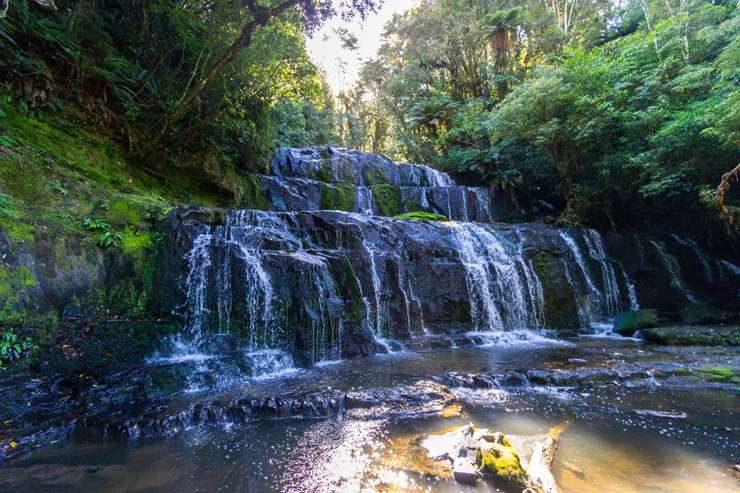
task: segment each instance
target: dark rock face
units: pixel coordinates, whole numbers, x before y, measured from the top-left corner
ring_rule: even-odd
[[[174,210],[163,228],[165,239],[155,251],[124,252],[118,249],[100,249],[94,238],[70,237],[50,238],[40,230],[33,243],[12,245],[0,232],[0,300],[36,329],[44,324],[54,331],[60,318],[76,320],[106,315],[158,318],[178,314],[190,338],[219,330],[231,333],[233,347],[269,347],[289,351],[302,365],[339,357],[354,357],[395,348],[400,340],[408,347],[423,347],[436,341],[418,339],[426,335],[550,328],[569,334],[639,307],[658,310],[668,321],[680,310],[693,317],[689,322],[719,320],[704,307],[698,319],[696,306],[710,307],[725,320],[733,320],[740,309],[737,287],[740,274],[736,252],[725,252],[715,259],[693,240],[660,231],[639,235],[556,228],[538,223],[516,225],[496,223],[497,197],[487,189],[457,186],[449,176],[423,165],[397,164],[379,155],[329,148],[280,149],[272,164],[273,176],[251,175],[243,185],[245,207],[271,210],[256,211],[192,208]],[[379,217],[405,211],[430,211],[459,222],[402,221]]]
[[[420,381],[414,384],[377,389],[361,389],[344,392],[337,390],[323,390],[252,399],[248,398],[239,398],[228,401],[217,399],[201,401],[179,411],[170,410],[165,406],[134,416],[110,422],[96,422],[91,419],[79,424],[81,431],[86,428],[100,430],[106,438],[129,439],[133,438],[170,436],[187,427],[223,423],[242,423],[259,420],[282,419],[330,418],[340,416],[356,419],[406,419],[440,415],[446,406],[454,403],[456,399],[447,387],[429,381]]]
[[[653,286],[667,284],[676,296],[692,297],[702,289],[688,285],[676,268],[678,261],[656,240],[623,239],[619,249],[592,230],[565,230],[542,224],[488,224],[405,221],[340,211],[273,212],[253,211],[226,211],[225,223],[218,215],[203,209],[177,209],[170,215],[166,282],[159,293],[167,299],[178,300],[187,325],[201,334],[217,327],[232,333],[245,344],[283,348],[308,365],[324,359],[354,357],[388,349],[384,339],[406,340],[411,348],[427,334],[453,334],[469,331],[508,331],[522,329],[553,328],[564,332],[588,328],[589,323],[605,321],[645,302],[658,304],[665,297]],[[633,259],[641,244],[649,244],[660,258],[645,271],[650,259]]]

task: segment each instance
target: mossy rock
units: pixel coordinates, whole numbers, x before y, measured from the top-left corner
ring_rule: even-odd
[[[120,226],[131,225],[137,225],[144,222],[144,212],[138,208],[137,205],[126,199],[119,199],[110,203],[106,215],[106,219],[112,224]]]
[[[400,190],[399,188],[389,184],[373,185],[371,188],[375,201],[379,208],[381,215],[392,217],[402,213],[402,203]]]
[[[641,334],[644,340],[655,344],[677,346],[740,346],[740,326],[733,325],[722,327],[680,326],[642,329]]]
[[[718,383],[727,383],[740,384],[740,374],[731,368],[725,367],[713,367],[709,368],[705,368],[698,370],[705,378],[707,380]]]
[[[478,449],[476,463],[483,477],[502,481],[514,485],[522,485],[526,484],[527,476],[522,466],[519,455],[506,438],[502,436],[500,440],[487,449]]]
[[[680,310],[679,314],[683,322],[690,325],[701,324],[723,323],[733,319],[733,314],[722,310],[718,308],[703,304],[698,304],[694,303],[686,306]]]
[[[416,221],[448,221],[447,217],[443,215],[427,212],[408,212],[394,216],[393,217],[394,219]]]
[[[533,265],[542,284],[544,296],[544,313],[547,326],[556,329],[562,333],[568,331],[576,331],[580,326],[580,321],[578,317],[578,307],[576,301],[576,294],[567,279],[562,262],[558,256],[551,252],[543,251],[536,254],[532,259]]]
[[[651,309],[643,309],[625,312],[617,316],[614,323],[614,332],[626,337],[632,337],[637,330],[653,327],[659,324],[659,315],[657,310]]]
[[[353,211],[356,199],[356,188],[353,184],[347,183],[339,183],[330,185],[322,182],[322,193],[320,203],[320,209],[325,210]]]
[[[244,178],[241,190],[240,199],[238,202],[238,207],[244,209],[267,210],[272,209],[272,203],[269,197],[267,197],[261,188],[260,178],[257,174],[249,173]]]

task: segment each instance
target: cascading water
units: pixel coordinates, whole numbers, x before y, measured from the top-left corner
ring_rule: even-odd
[[[608,317],[612,318],[619,314],[623,308],[623,304],[622,297],[616,277],[614,269],[607,256],[601,236],[598,232],[592,229],[585,230],[584,238],[591,258],[599,263],[602,273],[602,277],[604,289],[604,296],[606,303],[606,313]]]
[[[591,301],[587,306],[588,312],[592,312],[594,307],[598,307],[602,301],[602,295],[591,276],[591,272],[587,264],[575,239],[567,231],[561,230],[559,232],[560,236],[566,244],[572,255],[588,288]],[[590,320],[590,314],[586,317]],[[573,284],[575,288],[577,286]]]
[[[588,260],[584,257],[576,239],[567,231],[561,230],[559,234],[570,252],[585,283],[588,293],[579,293],[579,286],[568,269],[568,264],[565,265],[568,280],[577,292],[577,303],[581,325],[589,327],[598,333],[611,334],[612,328],[611,320],[625,309],[625,298],[622,293],[614,267],[608,257],[600,234],[596,230],[589,229],[582,232],[582,239],[588,253]],[[622,268],[631,309],[638,306],[634,285]],[[598,287],[588,262],[597,264],[601,274],[601,288]]]
[[[659,257],[670,277],[671,285],[685,296],[690,302],[695,303],[699,302],[698,298],[688,289],[682,278],[680,266],[677,259],[667,251],[664,243],[656,240],[650,240],[650,242],[654,247]]]
[[[466,271],[466,278],[469,294],[471,314],[477,331],[503,331],[511,329],[526,329],[540,327],[541,321],[538,316],[540,312],[541,301],[537,292],[539,281],[535,282],[536,272],[529,270],[519,251],[515,252],[490,230],[481,225],[473,224],[452,224],[451,228],[458,244],[460,258]],[[531,283],[527,279],[527,271],[532,278]]]
[[[284,372],[293,366],[293,360],[286,348],[291,342],[285,335],[280,323],[280,308],[275,305],[275,291],[274,282],[265,264],[264,241],[269,240],[289,250],[278,250],[288,258],[296,259],[302,273],[300,280],[306,302],[300,309],[305,313],[309,330],[308,345],[304,350],[310,363],[339,357],[341,323],[330,316],[326,301],[336,297],[336,289],[327,265],[322,257],[303,250],[301,242],[290,232],[290,227],[286,220],[289,216],[266,212],[264,211],[227,211],[224,225],[200,226],[186,257],[188,272],[185,282],[186,301],[184,318],[187,330],[187,339],[181,337],[176,341],[174,359],[187,359],[189,355],[212,355],[223,350],[218,341],[218,334],[232,336],[253,376]],[[209,369],[202,365],[196,369],[201,373]]]
[[[377,209],[375,202],[374,196],[370,188],[363,186],[358,186],[356,190],[356,196],[354,209],[357,213],[369,215],[373,215]]]
[[[395,165],[384,158],[334,151],[330,158],[319,158],[300,165],[300,160],[314,152],[293,153],[295,161],[276,166],[284,174],[261,183],[268,190],[280,194],[280,210],[289,210],[290,203],[307,204],[307,212],[228,211],[221,226],[185,220],[191,246],[185,258],[187,265],[184,317],[188,335],[179,339],[179,356],[206,362],[227,350],[240,352],[254,375],[287,372],[294,366],[335,360],[345,354],[368,354],[380,345],[397,349],[405,338],[420,336],[417,347],[446,332],[455,342],[461,327],[497,337],[547,327],[549,317],[577,326],[602,328],[625,308],[639,309],[636,286],[621,262],[609,260],[602,237],[594,230],[560,230],[544,225],[492,226],[489,190],[457,186],[449,175],[421,165]],[[401,203],[413,210],[423,208],[464,222],[404,222],[380,217],[373,196],[380,179],[384,186],[397,187]],[[354,186],[354,212],[316,211],[326,189],[338,191],[344,185]],[[579,316],[550,311],[552,283],[571,283]],[[680,276],[677,260],[665,251],[664,245],[653,242],[676,287],[691,295]],[[730,274],[731,269],[715,261],[716,272]],[[642,279],[646,260],[645,254],[637,272]],[[316,181],[319,176],[332,182]]]
[[[695,241],[687,238],[682,238],[673,233],[670,236],[679,244],[687,247],[693,251],[702,266],[706,280],[711,283],[714,282],[714,277],[711,265],[712,259],[709,258]]]

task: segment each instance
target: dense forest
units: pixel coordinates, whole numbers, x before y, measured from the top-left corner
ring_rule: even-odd
[[[230,172],[262,170],[276,147],[330,144],[382,152],[396,159],[432,164],[474,183],[494,186],[518,200],[541,200],[554,207],[561,223],[617,227],[652,221],[671,221],[676,207],[718,230],[720,215],[731,229],[736,223],[738,145],[738,9],[735,1],[677,0],[428,0],[389,23],[378,58],[366,62],[356,87],[334,97],[306,53],[305,40],[323,20],[334,15],[362,15],[375,9],[372,2],[344,2],[335,10],[330,2],[272,2],[272,9],[255,10],[253,2],[94,2],[85,0],[59,3],[53,10],[31,1],[12,1],[0,26],[5,104],[22,113],[63,113],[81,125],[111,137],[144,172],[168,179],[180,172],[172,161],[202,159]]]
[[[716,191],[722,177],[738,164],[738,14],[736,2],[680,1],[484,1],[426,1],[419,9],[397,17],[387,28],[384,45],[377,59],[365,64],[361,83],[347,96],[353,109],[348,144],[383,150],[414,161],[433,163],[441,168],[527,196],[546,200],[564,209],[561,220],[610,226],[635,224],[649,216],[651,220],[662,221],[676,209],[713,219],[719,199]]]

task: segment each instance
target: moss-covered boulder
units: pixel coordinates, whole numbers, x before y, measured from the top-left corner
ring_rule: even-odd
[[[645,329],[641,330],[642,337],[647,341],[654,344],[678,346],[740,346],[740,326],[735,325],[721,327],[703,326],[677,326],[653,328]]]
[[[683,322],[690,325],[703,324],[724,323],[732,320],[734,314],[715,307],[704,304],[691,303],[680,310],[679,314]]]
[[[614,326],[614,332],[626,337],[632,337],[637,330],[639,330],[656,326],[659,322],[659,315],[657,310],[651,309],[642,309],[625,312],[621,314],[615,319]]]
[[[505,436],[499,433],[497,433],[489,437],[493,439],[489,446],[482,447],[478,449],[476,463],[482,476],[489,479],[499,480],[512,485],[522,485],[526,484],[527,476],[522,466],[519,455]]]

